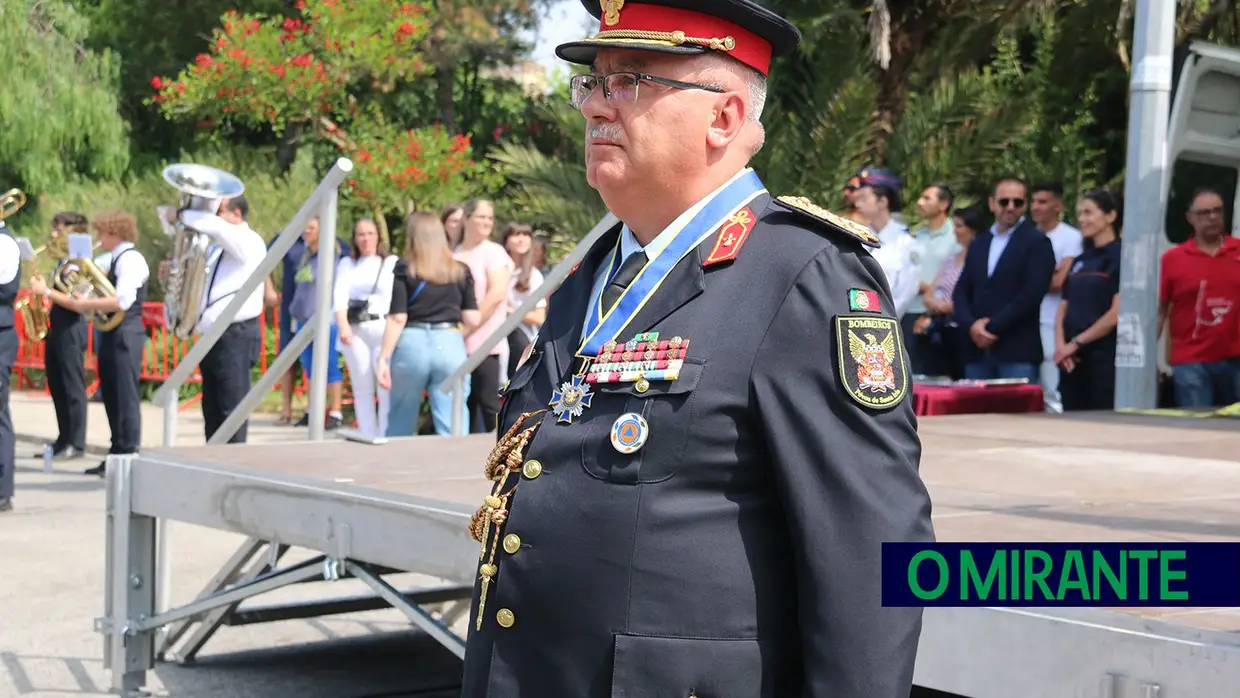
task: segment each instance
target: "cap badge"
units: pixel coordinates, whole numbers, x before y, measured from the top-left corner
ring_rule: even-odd
[[[620,20],[620,12],[625,3],[625,0],[601,0],[601,6],[604,13],[604,22],[606,26],[614,26],[618,24]]]

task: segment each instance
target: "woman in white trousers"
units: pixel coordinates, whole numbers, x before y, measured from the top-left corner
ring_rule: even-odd
[[[333,304],[339,330],[340,349],[348,368],[359,432],[364,438],[378,438],[386,434],[389,400],[389,392],[378,387],[375,370],[391,300],[393,270],[398,257],[389,254],[379,236],[377,226],[371,218],[357,220],[353,230],[350,255],[341,259],[336,275]]]

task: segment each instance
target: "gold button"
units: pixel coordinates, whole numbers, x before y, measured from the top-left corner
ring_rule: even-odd
[[[496,620],[501,627],[508,628],[512,627],[515,622],[515,617],[512,611],[506,608],[501,608],[496,615]]]
[[[650,387],[650,383],[646,378],[642,377],[636,383],[635,388],[638,393],[644,393],[648,391]]]
[[[523,475],[528,479],[537,479],[542,473],[543,468],[541,463],[537,460],[530,460],[525,462],[522,469]]]
[[[507,534],[503,541],[503,547],[506,552],[510,554],[515,554],[520,549],[521,543],[520,537],[516,534]]]

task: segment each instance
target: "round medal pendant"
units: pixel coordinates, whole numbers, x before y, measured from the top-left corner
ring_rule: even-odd
[[[649,430],[647,422],[641,415],[634,413],[626,413],[617,418],[612,427],[611,434],[611,443],[616,450],[623,454],[630,454],[640,450],[648,438]]]

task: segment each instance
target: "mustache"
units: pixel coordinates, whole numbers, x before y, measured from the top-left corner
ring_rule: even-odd
[[[619,124],[613,123],[597,123],[590,126],[587,131],[588,138],[614,142],[622,140],[624,136],[623,128]]]

